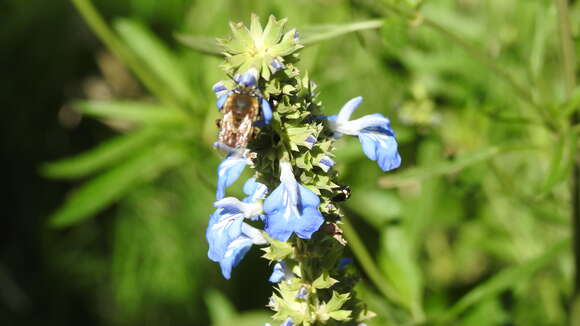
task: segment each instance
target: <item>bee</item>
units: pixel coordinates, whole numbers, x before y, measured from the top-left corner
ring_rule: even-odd
[[[346,186],[340,186],[335,196],[333,196],[331,200],[334,202],[340,202],[345,201],[350,198],[351,194],[351,189],[350,187],[345,185]]]
[[[240,85],[227,98],[221,110],[224,115],[224,118],[218,120],[217,124],[220,129],[218,137],[219,142],[233,148],[245,148],[255,135],[256,129],[254,123],[258,120],[259,116],[260,103],[257,96],[251,87]]]

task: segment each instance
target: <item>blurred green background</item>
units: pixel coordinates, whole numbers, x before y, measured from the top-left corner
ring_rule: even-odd
[[[217,265],[206,257],[205,229],[212,205],[219,156],[211,147],[216,135],[213,83],[226,78],[219,68],[221,58],[197,51],[213,49],[207,38],[228,35],[228,21],[247,21],[253,11],[265,21],[270,14],[290,19],[288,24],[315,41],[302,51],[300,66],[318,85],[326,112],[334,115],[346,100],[361,95],[366,100],[355,116],[378,112],[390,117],[397,134],[404,163],[398,171],[384,174],[364,156],[356,139],[340,140],[336,159],[342,182],[351,186],[354,195],[342,206],[387,282],[402,299],[397,304],[383,297],[362,271],[358,293],[378,315],[369,325],[562,325],[567,323],[573,286],[574,264],[570,247],[571,234],[569,185],[578,129],[570,121],[580,102],[580,91],[566,86],[556,1],[454,0],[425,1],[319,0],[282,1],[100,0],[93,2],[107,24],[96,28],[106,45],[95,34],[70,1],[5,0],[0,3],[0,98],[3,114],[1,131],[4,209],[0,253],[0,324],[5,325],[262,325],[270,316],[265,307],[272,287],[267,281],[270,269],[256,249],[237,267],[230,282],[223,279]],[[569,11],[573,36],[572,52],[579,53],[580,3],[572,1]],[[75,1],[95,23],[85,0]]]

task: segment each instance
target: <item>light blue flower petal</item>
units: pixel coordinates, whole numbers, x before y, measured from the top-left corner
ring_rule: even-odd
[[[277,59],[273,59],[270,64],[271,67],[273,68],[272,71],[274,73],[284,68],[284,65]]]
[[[225,254],[223,258],[219,263],[221,268],[222,274],[226,279],[230,279],[231,275],[231,271],[233,267],[237,266],[252,246],[252,240],[243,236],[236,239],[230,243]]]
[[[307,291],[306,287],[301,287],[298,291],[296,295],[296,298],[304,300],[307,298],[308,294],[308,289]]]
[[[227,89],[222,81],[220,81],[213,85],[212,90],[215,93],[219,93],[227,90]]]
[[[221,110],[223,107],[225,103],[228,98],[232,93],[231,91],[220,96],[216,102],[216,107],[217,105],[218,110]]]
[[[269,124],[270,121],[272,117],[272,110],[270,105],[268,101],[264,98],[262,98],[261,101],[261,107],[263,122],[265,125]]]
[[[364,131],[357,135],[362,145],[363,151],[368,158],[377,162],[380,168],[385,172],[399,167],[401,163],[401,158],[398,152],[398,146],[395,137],[386,133],[379,131]]]
[[[222,209],[217,209],[211,216],[206,232],[206,238],[209,244],[208,257],[213,261],[218,262],[222,260],[230,243],[242,235],[243,214]]]
[[[317,140],[316,136],[310,135],[304,140],[304,144],[303,145],[309,149],[312,149],[315,144],[316,144]]]
[[[292,326],[294,325],[293,321],[291,317],[289,317],[279,326]]]
[[[264,212],[266,213],[265,224],[265,231],[273,238],[282,241],[287,241],[294,232],[299,237],[305,239],[310,239],[311,235],[318,230],[323,223],[324,219],[318,208],[320,201],[317,195],[302,185],[298,185],[298,190],[297,199],[293,201],[292,189],[288,189],[284,184],[280,184],[269,196],[264,203]]]
[[[280,261],[275,264],[273,268],[273,272],[269,278],[269,282],[274,283],[278,283],[286,278],[286,263],[282,261]]]
[[[243,187],[243,192],[250,197],[248,197],[243,201],[248,202],[254,202],[259,199],[264,199],[268,191],[267,187],[263,184],[256,181],[255,178],[249,178],[246,182]]]
[[[256,85],[256,81],[257,71],[255,68],[251,68],[246,72],[241,75],[239,79],[239,83],[246,86],[250,87]]]
[[[345,104],[343,106],[340,110],[337,119],[338,122],[344,122],[348,121],[351,115],[362,102],[363,98],[359,96],[354,98],[350,100]]]
[[[249,164],[249,160],[246,158],[241,156],[234,153],[230,153],[221,163],[218,168],[218,179],[216,193],[216,199],[219,200],[225,197],[225,188],[233,184],[239,177],[244,170],[245,166]]]

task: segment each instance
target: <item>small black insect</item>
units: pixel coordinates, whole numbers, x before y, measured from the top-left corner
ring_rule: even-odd
[[[351,188],[348,186],[340,186],[340,187],[337,192],[337,194],[333,196],[331,200],[335,202],[341,202],[346,200],[350,198],[351,194]]]

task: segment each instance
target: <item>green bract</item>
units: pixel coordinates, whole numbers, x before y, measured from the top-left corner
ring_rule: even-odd
[[[250,30],[242,23],[230,23],[230,27],[233,35],[227,39],[218,39],[218,43],[223,47],[226,58],[225,66],[227,70],[233,70],[242,73],[253,67],[260,71],[262,76],[265,80],[269,80],[272,72],[278,70],[271,65],[275,59],[280,65],[285,62],[287,56],[289,56],[299,49],[303,47],[298,41],[297,33],[294,29],[286,32],[284,30],[287,19],[277,20],[274,16],[270,16],[268,22],[263,29],[257,15],[253,14],[251,18]]]

